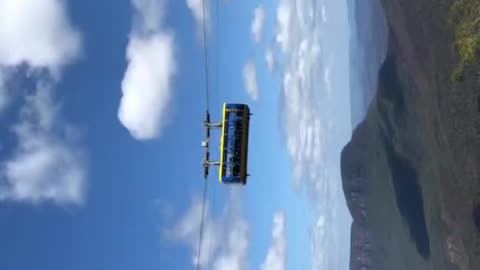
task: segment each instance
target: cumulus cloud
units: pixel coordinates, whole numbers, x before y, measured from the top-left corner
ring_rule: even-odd
[[[216,216],[211,212],[208,201],[205,213],[204,226],[204,234],[202,242],[199,262],[202,269],[207,269],[209,262],[214,270],[221,270],[225,269],[238,270],[248,269],[246,257],[249,244],[249,229],[248,224],[241,213],[241,194],[234,190],[230,190],[225,210],[222,216]],[[167,230],[167,235],[172,239],[188,245],[193,250],[192,264],[196,266],[199,252],[198,244],[200,233],[200,227],[202,204],[200,198],[195,198],[192,202],[191,206],[183,216],[177,221],[172,230]]]
[[[290,35],[291,31],[290,29],[291,19],[293,7],[289,1],[282,0],[278,2],[277,11],[277,29],[276,40],[280,45],[283,51],[286,52],[288,48],[288,43],[290,39]]]
[[[252,37],[256,44],[260,42],[262,37],[265,19],[265,13],[264,9],[262,5],[260,5],[255,8],[253,20],[251,26],[251,31]]]
[[[321,176],[325,158],[325,137],[326,125],[321,116],[321,109],[319,99],[319,93],[303,87],[314,82],[316,78],[301,72],[308,67],[305,66],[313,64],[300,59],[295,66],[297,70],[289,70],[284,74],[283,83],[283,101],[284,129],[286,133],[286,138],[287,148],[293,166],[294,182],[297,187],[301,185],[302,179],[309,181],[313,184]]]
[[[326,221],[325,216],[320,215],[317,219],[315,227],[312,228],[311,233],[312,231],[311,243],[312,263],[312,269],[331,269],[331,265],[329,264],[331,260],[328,260],[328,253],[323,251],[328,250],[330,242],[328,239],[328,234],[326,228]]]
[[[276,62],[274,52],[272,48],[270,47],[269,46],[266,50],[265,57],[265,61],[269,70],[271,71],[275,70],[276,64]]]
[[[127,57],[128,65],[122,81],[122,94],[118,114],[119,120],[130,132],[133,137],[140,140],[152,139],[160,135],[162,129],[166,124],[169,107],[173,94],[172,83],[176,68],[175,49],[175,41],[172,33],[162,29],[163,18],[164,0],[134,0],[133,3],[136,11],[135,16],[137,23],[134,27],[127,48]]]
[[[8,90],[7,85],[8,76],[5,71],[0,68],[0,113],[4,111],[7,106],[9,102],[10,97],[9,96],[10,94]]]
[[[225,229],[221,227],[221,221],[211,216],[210,207],[207,202],[204,215],[204,228],[202,244],[199,251],[198,245],[201,223],[202,202],[200,198],[193,198],[191,206],[183,216],[177,222],[170,233],[173,239],[182,241],[187,244],[189,244],[193,251],[192,264],[196,264],[200,256],[199,264],[205,267],[207,262],[211,261],[211,253],[208,251],[216,250],[220,243],[216,233]]]
[[[208,3],[205,3],[205,7],[203,2],[207,0],[186,0],[187,7],[189,8],[194,18],[197,25],[197,30],[198,36],[203,38],[204,24],[204,20],[205,20],[207,35],[209,31],[210,19],[210,15]],[[204,11],[205,8],[205,13]]]
[[[23,1],[3,0],[0,4],[0,112],[8,105],[13,91],[6,85],[10,77],[11,71],[24,64],[34,70],[46,69],[50,75],[59,78],[61,69],[66,65],[71,63],[78,58],[81,52],[82,42],[81,34],[71,24],[66,11],[65,2],[60,0],[27,0]]]
[[[175,68],[175,62],[173,48],[173,37],[169,35],[161,34],[145,37],[133,38],[130,42],[127,49],[127,56],[129,63],[122,84],[122,91],[123,95],[121,101],[118,115],[122,124],[129,129],[132,136],[138,139],[150,139],[158,136],[161,129],[165,123],[172,94],[171,83]]]
[[[132,0],[132,5],[136,12],[136,16],[134,18],[136,21],[137,25],[134,26],[138,32],[153,32],[160,31],[164,17],[164,10],[166,6],[165,0]]]
[[[34,94],[26,97],[26,101],[20,111],[20,120],[12,129],[17,138],[18,142],[12,156],[8,160],[1,162],[0,179],[0,199],[31,202],[36,203],[48,200],[61,204],[65,203],[82,204],[84,199],[86,171],[81,150],[76,147],[73,138],[74,129],[61,121],[58,115],[59,109],[53,102],[50,85],[39,82]]]
[[[198,241],[199,243],[202,208],[202,202],[200,197],[194,197],[191,205],[186,212],[181,215],[171,228],[166,231],[166,235],[170,240],[187,245],[192,251],[192,263],[195,267],[198,261],[201,269],[223,270],[223,269],[236,270],[250,269],[247,260],[247,253],[249,246],[249,227],[246,219],[242,216],[241,209],[241,204],[242,194],[237,190],[229,190],[227,202],[224,211],[221,215],[214,215],[207,200],[204,216],[204,231],[202,243],[199,250]],[[272,241],[266,255],[265,259],[260,266],[260,270],[282,270],[286,269],[287,252],[286,229],[286,217],[284,211],[277,211],[274,215],[273,219],[272,234]]]
[[[51,201],[60,204],[81,204],[84,200],[86,177],[85,159],[75,137],[76,131],[74,127],[63,121],[59,115],[61,108],[57,106],[53,98],[54,87],[60,78],[62,69],[79,57],[81,50],[81,34],[69,23],[64,0],[29,0],[23,1],[5,0],[0,2],[0,104],[3,109],[13,97],[12,93],[20,92],[15,86],[16,77],[11,76],[12,71],[23,73],[23,69],[19,69],[20,66],[26,67],[28,79],[34,87],[26,87],[29,93],[20,104],[18,120],[9,130],[17,140],[11,151],[0,163],[0,200],[37,203]]]
[[[327,96],[330,97],[332,93],[331,77],[330,72],[330,68],[328,67],[327,66],[324,70],[324,80],[326,92]]]
[[[323,5],[321,7],[321,17],[323,22],[325,23],[327,20],[326,11],[326,7],[327,6]]]
[[[62,66],[71,62],[79,56],[81,45],[81,37],[78,31],[73,28],[68,19],[64,1],[56,0],[24,0],[20,1],[12,0],[2,0],[0,3],[0,65],[7,66],[14,66],[26,63],[31,67],[36,68],[47,68],[53,73],[57,73]]]
[[[312,240],[312,256],[314,269],[346,269],[348,265],[348,253],[343,252],[347,249],[349,230],[349,214],[343,198],[339,168],[339,154],[344,144],[348,141],[350,133],[349,114],[338,107],[350,104],[347,102],[343,103],[337,96],[348,96],[348,72],[348,59],[344,52],[348,52],[349,47],[338,41],[342,34],[348,35],[348,29],[338,28],[340,19],[346,19],[346,8],[344,4],[333,1],[328,5],[336,5],[335,10],[339,12],[325,20],[321,19],[328,11],[317,1],[279,0],[276,12],[276,23],[275,44],[282,59],[281,102],[282,123],[284,139],[290,160],[294,186],[299,189],[303,187],[311,203],[314,214],[323,216],[311,230]],[[343,18],[339,18],[342,8],[345,13]],[[337,19],[334,27],[328,24]],[[340,95],[337,91],[346,91]],[[332,96],[336,96],[335,103]]]
[[[285,61],[283,69],[282,88],[282,114],[284,119],[283,124],[287,148],[292,164],[294,182],[297,187],[304,182],[313,187],[322,188],[322,184],[317,183],[324,175],[326,148],[326,139],[325,135],[328,128],[329,119],[324,116],[324,97],[330,87],[325,80],[318,79],[322,73],[328,73],[328,63],[324,61],[321,48],[322,40],[322,26],[315,23],[316,15],[321,13],[321,8],[312,1],[293,2],[285,0],[281,0],[277,8],[277,20],[276,43],[282,51]]]
[[[267,254],[265,261],[261,264],[261,270],[286,270],[287,250],[287,245],[285,227],[286,229],[286,219],[285,214],[282,210],[275,213],[273,220],[272,237],[272,242]]]
[[[243,72],[244,86],[250,98],[256,101],[257,101],[259,97],[257,80],[256,75],[256,69],[253,60],[249,59],[246,63],[243,69]]]

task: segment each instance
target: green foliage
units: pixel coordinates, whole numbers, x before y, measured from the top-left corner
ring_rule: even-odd
[[[479,36],[471,35],[472,36],[467,36],[459,38],[457,41],[457,48],[461,63],[469,64],[473,63],[478,47],[479,49],[480,42],[480,38]]]
[[[463,80],[463,70],[466,65],[475,63],[477,53],[480,47],[480,0],[454,0],[450,7],[449,22],[454,28],[455,32],[455,47],[459,57],[459,62],[453,72],[452,76],[452,80],[459,81]]]
[[[454,69],[453,74],[452,72],[451,80],[455,82],[460,82],[464,80],[464,66],[460,64],[458,64]]]

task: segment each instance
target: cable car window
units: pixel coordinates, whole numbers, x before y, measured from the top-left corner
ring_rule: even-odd
[[[232,176],[236,177],[240,175],[241,163],[241,153],[242,135],[243,119],[242,114],[242,110],[235,108],[229,108],[231,112],[228,112],[226,138],[227,136],[226,154],[225,167],[227,176]]]

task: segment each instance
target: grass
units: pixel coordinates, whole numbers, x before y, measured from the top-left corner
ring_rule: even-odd
[[[457,81],[463,80],[463,74],[466,66],[475,63],[477,53],[480,47],[480,0],[454,0],[450,7],[449,22],[454,28],[455,34],[455,47],[459,57],[459,61],[452,74],[452,80]]]

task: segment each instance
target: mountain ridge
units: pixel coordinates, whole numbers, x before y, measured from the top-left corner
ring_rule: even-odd
[[[448,27],[449,0],[440,5],[435,0],[389,0],[382,3],[388,25],[388,45],[385,59],[377,75],[378,81],[364,117],[355,127],[350,141],[343,149],[341,155],[342,185],[347,204],[353,220],[351,230],[350,270],[386,269],[393,270],[415,269],[430,270],[459,269],[464,270],[475,269],[480,263],[480,213],[480,129],[480,84],[476,75],[480,69],[479,64],[473,64],[466,69],[464,81],[458,84],[449,80],[458,58],[450,45],[455,41],[452,29]]]

